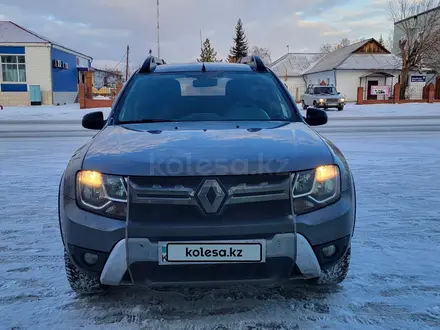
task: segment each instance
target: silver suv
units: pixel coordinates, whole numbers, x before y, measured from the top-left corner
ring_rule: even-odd
[[[163,60],[151,57],[129,79],[115,101],[109,117],[105,120],[101,111],[84,115],[82,127],[97,130],[97,134],[74,154],[63,173],[59,190],[59,215],[67,278],[72,289],[78,293],[96,293],[113,286],[128,285],[162,286],[203,285],[268,284],[300,279],[319,284],[340,283],[347,277],[351,253],[351,240],[355,226],[356,197],[353,177],[346,160],[338,148],[311,127],[327,123],[327,114],[322,109],[308,108],[306,119],[301,115],[291,95],[274,73],[256,56],[236,64],[222,63],[164,64]]]

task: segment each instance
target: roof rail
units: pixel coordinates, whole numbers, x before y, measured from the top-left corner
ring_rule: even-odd
[[[164,60],[157,57],[151,56],[149,56],[144,62],[142,66],[139,71],[139,73],[149,73],[153,72],[157,65],[161,65],[166,64]]]
[[[262,72],[266,72],[268,71],[264,63],[259,56],[254,56],[248,56],[244,57],[239,60],[239,63],[243,64],[247,64],[251,66],[257,70],[255,71]]]

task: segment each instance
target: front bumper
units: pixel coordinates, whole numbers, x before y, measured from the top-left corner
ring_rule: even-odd
[[[266,263],[239,263],[200,265],[172,265],[158,266],[158,244],[145,238],[135,238],[123,239],[117,243],[107,260],[100,276],[100,280],[102,284],[115,286],[123,284],[141,283],[149,286],[184,285],[198,286],[203,285],[220,285],[232,283],[237,284],[242,283],[269,284],[296,277],[309,278],[319,277],[321,270],[318,260],[311,246],[302,235],[297,235],[297,249],[295,249],[295,234],[277,234],[271,239],[266,241]],[[129,257],[127,262],[126,248],[129,252]]]
[[[318,104],[317,102],[317,107],[320,108],[336,108],[345,106],[345,102],[334,102],[336,103],[319,102]]]
[[[172,241],[192,240],[197,241],[206,240],[213,241],[217,240],[266,239],[267,255],[266,264],[247,263],[212,265],[184,265],[162,266],[158,265],[158,239],[147,238],[143,235],[125,240],[125,222],[107,218],[84,211],[77,206],[75,200],[65,197],[60,198],[60,218],[63,240],[71,259],[80,270],[101,280],[103,284],[116,285],[139,283],[149,286],[178,285],[218,285],[224,283],[233,283],[266,284],[279,282],[285,279],[301,279],[318,277],[322,271],[336,263],[344,254],[349,244],[354,229],[355,201],[351,191],[342,192],[341,199],[325,208],[306,214],[296,216],[296,244],[294,232],[280,226],[279,233],[264,232],[268,227],[253,226],[252,231],[245,237],[235,229],[230,227],[212,231],[215,236],[207,237],[189,237],[186,230],[174,237],[163,238]],[[337,245],[338,252],[332,259],[324,258],[320,252],[322,248],[330,244]],[[92,266],[85,264],[83,256],[87,252],[98,255],[98,262]],[[126,260],[126,246],[129,252],[129,264]],[[130,265],[131,276],[127,273]]]

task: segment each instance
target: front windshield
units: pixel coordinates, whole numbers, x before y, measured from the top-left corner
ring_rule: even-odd
[[[177,73],[161,73],[145,75],[139,74],[133,78],[118,105],[117,111],[119,123],[149,121],[147,120],[182,121],[268,121],[272,120],[289,121],[296,121],[300,120],[295,108],[275,81],[270,73],[240,72],[179,72]]]
[[[336,94],[336,89],[334,87],[330,87],[326,86],[327,87],[315,87],[314,92],[316,94]]]

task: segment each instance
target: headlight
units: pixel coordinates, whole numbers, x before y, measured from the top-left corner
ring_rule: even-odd
[[[341,102],[345,102],[345,98],[341,98],[340,101]]]
[[[120,176],[108,175],[93,171],[86,171],[78,171],[76,180],[77,186],[77,200],[80,207],[94,213],[109,217],[120,219],[124,219],[126,211],[127,199],[126,183],[124,178]]]
[[[323,99],[319,99],[319,100],[320,103],[324,103],[326,101]]]
[[[311,212],[326,206],[338,200],[340,196],[340,174],[338,166],[334,165],[318,166],[316,169],[304,171],[296,173],[293,184],[292,195],[295,214],[301,214]]]

